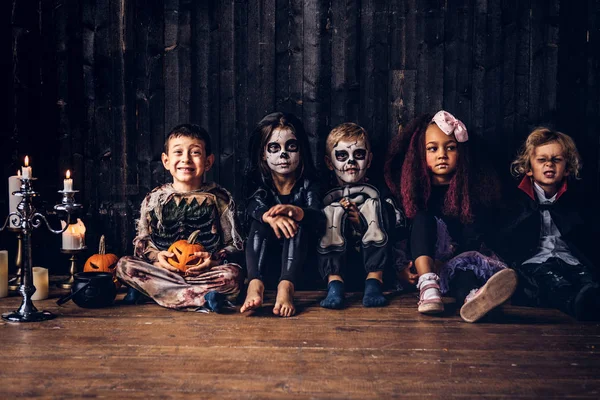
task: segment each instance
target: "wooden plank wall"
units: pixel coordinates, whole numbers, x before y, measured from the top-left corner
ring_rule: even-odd
[[[137,208],[145,193],[168,179],[159,160],[166,134],[173,125],[188,121],[204,125],[212,134],[218,161],[209,176],[240,197],[248,133],[265,113],[275,110],[292,111],[302,118],[310,134],[314,159],[322,168],[323,142],[330,128],[344,121],[357,121],[371,133],[376,155],[374,172],[381,168],[387,143],[400,126],[419,113],[445,108],[463,119],[471,131],[488,140],[499,153],[499,159],[507,162],[532,126],[548,123],[574,136],[585,159],[584,179],[590,194],[600,193],[598,117],[599,113],[600,1],[532,0],[327,0],[206,0],[12,0],[0,2],[0,55],[1,75],[0,161],[4,177],[15,173],[25,155],[30,155],[43,205],[54,205],[64,171],[71,168],[88,227],[88,243],[94,251],[98,234],[107,233],[109,249],[121,255],[130,253]],[[39,233],[38,252],[55,258],[60,239]],[[13,239],[3,233],[1,247],[10,247]],[[7,209],[6,195],[1,195],[0,209]],[[1,179],[0,189],[6,194],[7,180]],[[507,163],[498,168],[507,172]]]

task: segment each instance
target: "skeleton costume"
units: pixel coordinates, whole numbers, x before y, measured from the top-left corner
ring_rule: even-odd
[[[252,138],[250,148],[251,153],[260,151],[270,171],[281,174],[295,173],[297,168],[303,168],[303,175],[296,181],[289,195],[279,194],[270,179],[270,172],[261,171],[257,165],[247,173],[247,181],[254,185],[254,189],[247,201],[246,211],[251,220],[246,249],[246,262],[248,273],[248,280],[259,279],[269,287],[280,281],[287,280],[296,285],[302,274],[302,268],[312,246],[308,246],[319,227],[324,224],[321,209],[320,193],[317,183],[311,177],[310,154],[301,154],[298,142],[306,139],[298,121],[294,124],[296,133],[288,129],[274,129],[264,150],[259,147],[259,134]],[[305,216],[298,223],[298,230],[293,237],[277,239],[271,226],[262,219],[264,213],[277,204],[288,204],[302,208]],[[301,151],[308,152],[308,142]],[[268,115],[264,120],[268,120],[274,115]],[[299,167],[302,158],[304,159],[303,166]],[[288,119],[294,118],[287,114]]]
[[[289,195],[280,195],[275,191],[260,187],[248,201],[247,212],[252,219],[246,249],[246,260],[248,271],[248,280],[259,279],[264,282],[273,283],[268,269],[269,265],[281,265],[279,280],[287,280],[295,284],[300,276],[307,255],[310,238],[321,223],[323,218],[320,210],[320,202],[318,186],[306,178],[303,178],[297,182]],[[302,208],[304,212],[304,219],[298,223],[298,231],[294,237],[277,239],[270,225],[262,221],[262,215],[276,204],[290,204]]]
[[[351,269],[356,267],[348,255],[349,251],[359,251],[362,255],[362,265],[367,273],[381,271],[387,267],[390,260],[390,253],[388,243],[390,239],[390,229],[394,229],[395,209],[392,199],[384,199],[377,188],[367,183],[362,183],[368,167],[367,150],[364,141],[342,140],[333,148],[330,159],[338,179],[345,183],[328,191],[323,202],[326,219],[326,230],[318,245],[320,273],[325,280],[330,275],[340,275],[346,280],[349,264]],[[347,210],[342,204],[344,199],[357,205],[361,221],[361,229],[356,229],[347,218]]]
[[[387,208],[383,203],[378,189],[368,184],[361,185],[349,185],[332,189],[325,195],[323,211],[327,220],[325,233],[320,240],[318,248],[321,274],[324,278],[330,275],[345,275],[347,262],[347,249],[352,248],[360,248],[364,267],[367,272],[383,271],[389,260],[389,252],[387,246],[390,226]],[[359,210],[363,228],[362,232],[357,232],[347,220],[347,214],[345,208],[340,204],[340,200],[345,198],[355,203]]]
[[[157,261],[158,252],[168,249],[171,244],[178,240],[185,239],[194,231],[200,230],[197,241],[205,247],[211,254],[224,249],[228,258],[242,250],[243,244],[235,217],[235,205],[229,192],[214,183],[207,183],[200,188],[190,192],[177,192],[170,183],[157,187],[146,196],[141,207],[140,218],[137,225],[137,235],[134,241],[134,257],[122,257],[117,266],[117,275],[120,280],[156,301],[159,305],[169,308],[200,307],[205,303],[204,295],[214,290],[233,300],[238,294],[240,287],[241,269],[238,264],[228,263],[225,258],[224,264],[209,269],[197,276],[186,277],[152,264]]]

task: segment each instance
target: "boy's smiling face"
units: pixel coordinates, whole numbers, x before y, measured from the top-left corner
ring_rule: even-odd
[[[535,147],[530,157],[530,164],[531,168],[527,173],[544,191],[549,198],[557,192],[565,177],[569,176],[569,172],[567,169],[567,165],[562,146],[556,142],[551,142],[540,146]]]
[[[179,191],[189,191],[198,189],[202,185],[204,173],[210,170],[214,162],[214,155],[206,155],[205,146],[205,141],[185,136],[170,138],[168,149],[168,154],[162,153],[162,159],[163,165],[171,174],[173,178],[173,187]]]

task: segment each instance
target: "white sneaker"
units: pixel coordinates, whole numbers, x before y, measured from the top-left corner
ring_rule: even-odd
[[[464,321],[472,323],[480,319],[490,311],[503,303],[511,297],[517,286],[517,275],[515,271],[507,268],[499,271],[488,279],[484,286],[476,290],[474,290],[466,297],[464,305],[460,308],[460,315]]]

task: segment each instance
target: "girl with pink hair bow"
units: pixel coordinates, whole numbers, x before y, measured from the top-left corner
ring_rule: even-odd
[[[407,236],[406,251],[395,252],[399,257],[395,265],[401,265],[399,276],[416,285],[420,292],[418,311],[425,314],[438,314],[444,311],[441,293],[453,295],[462,306],[461,315],[467,322],[474,322],[510,297],[516,286],[516,275],[493,254],[483,255],[485,247],[482,241],[485,227],[490,225],[486,219],[492,214],[487,212],[500,197],[498,180],[491,170],[481,174],[482,168],[476,165],[470,155],[469,136],[465,124],[447,111],[442,110],[433,115],[422,115],[414,119],[393,139],[385,166],[385,176],[388,186],[398,199],[410,221],[410,231]]]

